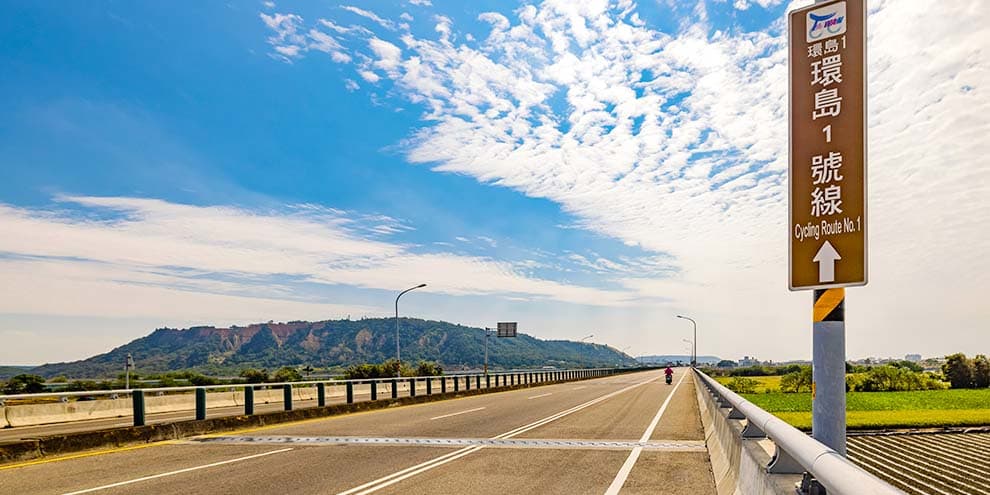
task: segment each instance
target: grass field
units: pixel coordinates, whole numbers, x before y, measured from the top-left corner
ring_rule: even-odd
[[[847,426],[852,429],[912,428],[952,426],[975,426],[990,425],[990,389],[958,389],[906,392],[853,392],[847,394]],[[757,393],[743,395],[747,400],[772,413],[796,427],[806,429],[811,428],[811,395],[807,393]]]

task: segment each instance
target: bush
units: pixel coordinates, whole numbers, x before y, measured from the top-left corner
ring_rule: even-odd
[[[946,388],[946,384],[935,375],[924,372],[915,372],[906,367],[884,366],[877,366],[869,368],[865,373],[846,376],[847,391],[870,392],[905,391],[930,390],[937,390]]]
[[[274,373],[271,379],[275,382],[287,382],[302,381],[302,374],[296,369],[292,367],[282,367]]]
[[[416,369],[416,376],[441,376],[443,373],[442,367],[434,362],[420,361]]]
[[[263,383],[269,380],[269,375],[266,369],[245,369],[240,373],[240,377],[243,378],[246,383],[256,384],[257,383]]]
[[[755,393],[756,389],[759,384],[758,380],[746,377],[733,377],[725,386],[736,393]]]

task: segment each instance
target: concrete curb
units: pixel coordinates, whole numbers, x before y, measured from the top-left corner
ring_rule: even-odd
[[[428,395],[341,404],[256,414],[249,416],[242,415],[211,418],[202,421],[190,420],[167,423],[157,423],[139,427],[125,427],[48,436],[31,439],[0,443],[0,464],[24,461],[100,448],[115,447],[180,439],[200,435],[233,431],[242,429],[388,408],[493,393],[587,380],[600,377],[589,377],[572,380],[505,386]]]

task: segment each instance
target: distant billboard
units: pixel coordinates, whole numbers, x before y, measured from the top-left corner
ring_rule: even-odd
[[[497,337],[517,337],[517,322],[498,322],[497,327]]]

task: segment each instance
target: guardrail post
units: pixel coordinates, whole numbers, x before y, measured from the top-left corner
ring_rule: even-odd
[[[283,393],[284,411],[290,411],[293,409],[292,398],[292,388],[291,384],[283,385]]]
[[[804,468],[789,454],[778,446],[775,449],[775,453],[768,466],[767,467],[767,472],[773,474],[801,474],[805,472]]]
[[[326,407],[326,392],[324,383],[317,383],[317,393],[318,407]]]
[[[372,401],[377,400],[377,388],[378,382],[376,381],[372,381],[370,385],[370,398]]]
[[[426,379],[426,392],[427,396],[432,395],[432,378],[428,377]]]
[[[346,382],[346,400],[347,404],[353,404],[354,400],[353,382]]]
[[[485,377],[486,383],[486,388],[491,388],[491,379],[490,375],[486,375]]]
[[[145,426],[145,411],[144,390],[133,390],[131,394],[133,415],[133,426]]]
[[[410,378],[408,381],[410,389],[410,396],[415,398],[416,394],[416,382],[415,378]]]
[[[396,379],[392,379],[391,382],[391,395],[392,399],[394,399],[398,398],[398,380]]]
[[[766,438],[766,434],[757,426],[751,421],[747,421],[746,425],[743,429],[741,433],[741,438],[752,439],[761,439]]]
[[[195,389],[195,400],[196,420],[206,420],[206,389],[201,387]]]
[[[441,394],[446,394],[447,390],[447,377],[443,376],[445,377],[441,377],[440,381],[441,385]]]
[[[476,388],[479,389],[481,388],[481,375],[477,375],[476,378]]]
[[[458,377],[454,376],[453,378],[452,376],[453,386],[453,390],[455,393],[459,391],[459,382]]]
[[[470,390],[471,386],[470,380],[470,376],[465,376],[465,389],[466,391]]]
[[[254,385],[248,385],[244,387],[244,415],[254,415]]]

